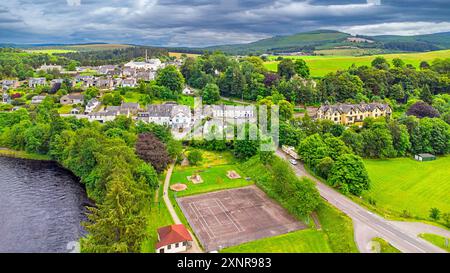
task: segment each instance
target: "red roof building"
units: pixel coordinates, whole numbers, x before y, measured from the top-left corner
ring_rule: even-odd
[[[177,224],[173,225],[167,226],[157,229],[159,242],[156,245],[156,252],[161,253],[173,253],[182,252],[187,250],[191,247],[193,239],[188,231],[183,224]]]

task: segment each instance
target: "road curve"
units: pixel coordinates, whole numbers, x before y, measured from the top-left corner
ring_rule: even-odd
[[[399,225],[392,221],[387,220],[371,212],[367,209],[357,204],[348,198],[312,176],[306,171],[303,165],[299,163],[295,166],[290,164],[297,176],[303,177],[307,177],[315,182],[319,192],[322,197],[331,204],[349,216],[353,221],[355,229],[355,240],[361,252],[371,252],[369,244],[373,237],[380,237],[387,241],[402,252],[407,253],[445,253],[446,251],[412,234],[410,230],[407,230],[407,225]],[[277,150],[276,155],[286,160],[290,157],[280,150]],[[448,232],[443,229],[442,232]]]

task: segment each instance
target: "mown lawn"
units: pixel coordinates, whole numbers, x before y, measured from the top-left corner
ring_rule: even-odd
[[[430,234],[426,234],[420,234],[420,237],[441,248],[447,251],[448,252],[450,252],[450,242],[449,244],[448,242],[446,246],[446,241],[447,239],[447,242],[450,241],[450,238],[446,238],[438,235]]]
[[[221,252],[228,253],[330,253],[332,252],[327,243],[326,238],[324,233],[319,231],[309,229],[307,230],[302,230],[289,233],[273,237],[266,238],[250,242],[244,244],[223,249]]]
[[[398,249],[394,247],[386,241],[384,239],[380,238],[374,238],[373,241],[379,244],[380,248],[380,253],[401,253]]]
[[[73,106],[71,105],[63,105],[58,109],[58,113],[61,114],[69,114],[73,108]]]
[[[311,76],[316,77],[322,77],[331,72],[335,72],[339,70],[344,70],[350,67],[354,62],[356,66],[370,65],[373,59],[379,56],[383,56],[389,61],[395,58],[400,58],[407,64],[411,64],[418,68],[421,61],[431,61],[437,58],[450,58],[450,50],[439,50],[441,51],[436,51],[421,53],[388,54],[367,56],[361,56],[357,57],[353,56],[287,56],[283,58],[299,59],[300,58],[305,60],[309,67],[311,72]],[[266,68],[272,71],[277,71],[277,67],[278,61],[276,61],[277,56],[272,56],[270,61],[265,63]]]
[[[143,95],[137,92],[130,92],[132,91],[125,93],[124,97],[124,101],[127,103],[139,103],[140,100],[142,96]]]
[[[209,168],[198,167],[186,168],[182,170],[175,170],[172,176],[171,180],[171,184],[180,183],[186,184],[188,187],[187,191],[178,192],[177,197],[209,192],[225,189],[232,188],[242,187],[247,186],[254,183],[251,181],[246,181],[242,173],[239,174],[243,177],[241,178],[232,180],[226,176],[227,171],[234,170],[239,173],[239,172],[234,164],[227,165],[212,166]],[[192,175],[197,172],[201,177],[203,179],[203,183],[195,184],[190,181],[188,181],[187,177]]]
[[[383,212],[397,216],[401,216],[403,211],[407,211],[413,217],[424,219],[429,219],[429,212],[431,208],[437,208],[443,213],[450,212],[450,204],[449,200],[450,186],[450,157],[439,157],[436,161],[426,162],[420,162],[407,158],[401,158],[385,160],[364,160],[372,185],[371,189],[363,195],[363,199],[367,201],[370,198],[375,200],[376,204],[375,208]]]

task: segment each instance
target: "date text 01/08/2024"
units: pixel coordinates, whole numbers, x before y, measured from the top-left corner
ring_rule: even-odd
[[[201,269],[202,268],[206,271],[212,267],[229,268],[270,268],[272,264],[271,263],[271,258],[248,258],[250,257],[237,258],[233,257],[227,258],[224,257],[220,258],[220,262],[212,262],[212,259],[190,259],[186,257],[183,259],[178,260],[177,265],[178,268],[197,268]]]

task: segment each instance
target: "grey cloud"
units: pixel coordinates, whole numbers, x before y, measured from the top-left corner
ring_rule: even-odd
[[[448,27],[450,8],[447,1],[433,0],[429,1],[419,0],[402,1],[398,0],[381,0],[381,6],[368,5],[366,0],[188,0],[114,0],[108,1],[86,0],[13,0],[0,3],[0,42],[42,43],[59,42],[113,42],[179,46],[204,46],[216,44],[248,42],[275,35],[283,35],[321,28],[337,29],[368,34],[386,31],[410,33],[415,27],[419,31],[450,31]]]

